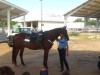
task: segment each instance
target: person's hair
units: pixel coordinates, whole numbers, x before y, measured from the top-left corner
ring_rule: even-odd
[[[28,72],[23,72],[22,75],[30,75],[30,73]]]
[[[63,32],[61,32],[59,33],[65,35],[65,33]]]
[[[9,67],[7,66],[3,66],[1,67],[0,68],[0,75],[15,75],[14,71],[11,71],[13,70]]]

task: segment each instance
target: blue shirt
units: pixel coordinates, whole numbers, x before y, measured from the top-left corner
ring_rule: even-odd
[[[57,40],[59,43],[58,48],[60,49],[64,49],[62,48],[66,49],[66,47],[68,44],[68,42],[66,38],[64,37],[65,38],[61,38]]]

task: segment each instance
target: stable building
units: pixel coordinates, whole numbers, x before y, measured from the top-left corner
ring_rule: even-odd
[[[0,20],[2,24],[2,32],[0,33],[0,43],[2,40],[1,39],[5,37],[3,36],[4,34],[4,22],[7,21],[7,33],[8,31],[7,35],[11,34],[10,33],[10,23],[11,19],[12,19],[22,16],[24,17],[24,21],[25,20],[25,16],[28,12],[28,11],[20,7],[8,2],[9,1],[4,0],[0,0]],[[25,25],[25,21],[24,22]]]

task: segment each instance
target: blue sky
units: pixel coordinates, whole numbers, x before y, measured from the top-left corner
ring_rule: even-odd
[[[42,0],[43,6],[43,12],[46,13],[51,13],[62,14],[62,15],[73,9],[86,1],[88,0]],[[40,0],[6,0],[8,1],[23,8],[27,10],[32,13],[40,13],[41,8],[41,4]]]

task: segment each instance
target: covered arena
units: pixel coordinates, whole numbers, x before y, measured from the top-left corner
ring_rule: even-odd
[[[10,31],[10,23],[11,19],[18,18],[16,17],[24,16],[24,20],[25,20],[25,16],[28,12],[28,11],[11,3],[7,2],[9,1],[4,0],[0,0],[0,20],[2,24],[2,29],[0,35],[0,39],[1,41],[0,42],[2,42],[4,37],[6,36],[4,33],[4,24],[6,20],[7,22],[7,27],[8,25],[7,30],[8,33],[6,34],[9,35]]]
[[[100,0],[88,0],[88,1],[79,6],[65,14],[64,13],[65,25],[67,24],[67,18],[70,16],[80,17],[84,17],[84,22],[85,20],[84,25],[85,26],[86,26],[89,19],[91,18],[95,18],[97,22],[96,25],[98,29],[100,17]]]

